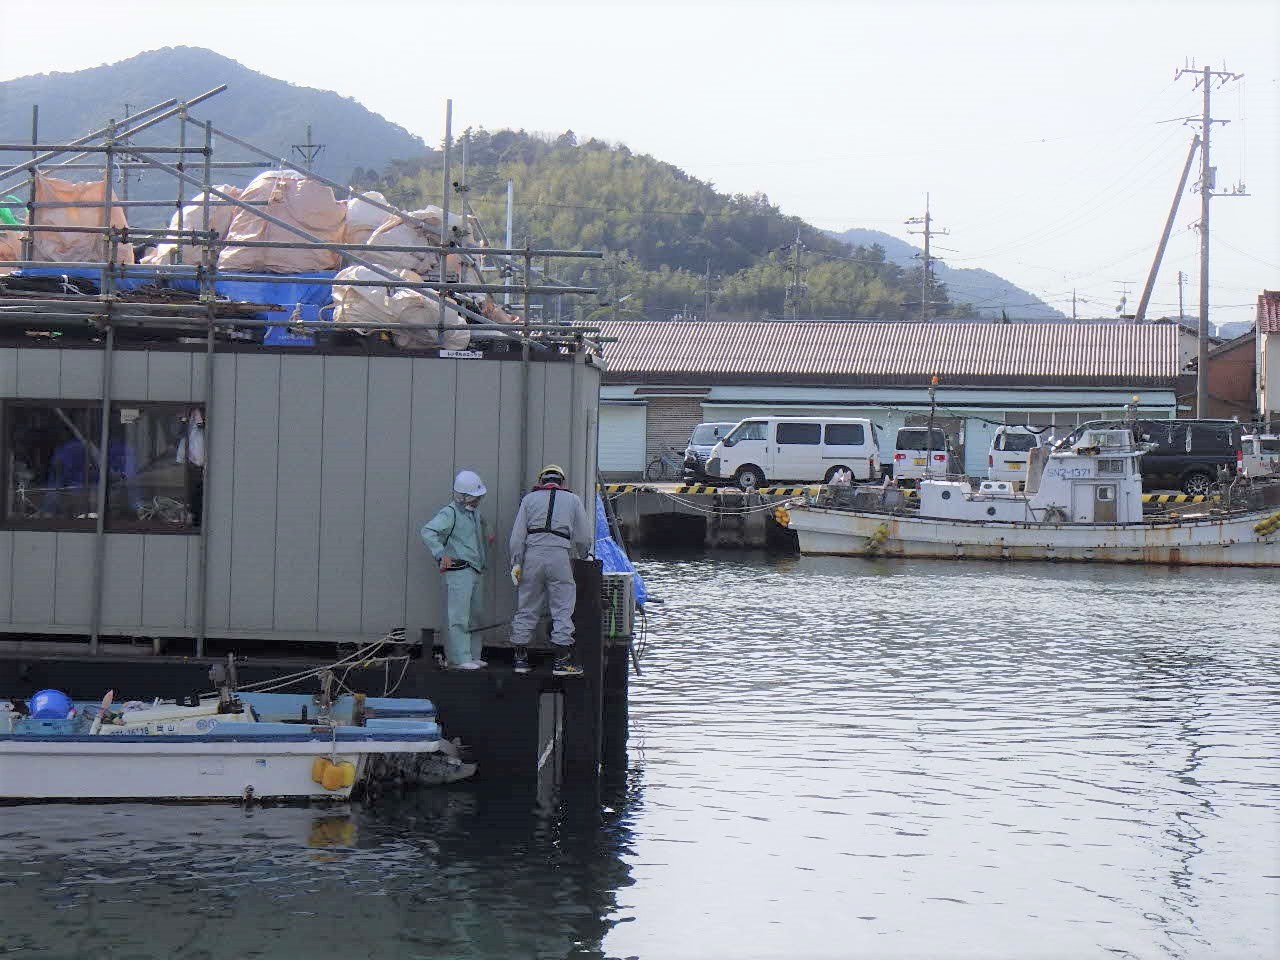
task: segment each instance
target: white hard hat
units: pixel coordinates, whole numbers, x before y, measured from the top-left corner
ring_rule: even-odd
[[[453,487],[454,492],[465,495],[479,497],[487,494],[487,489],[478,474],[470,470],[462,470],[456,476]]]

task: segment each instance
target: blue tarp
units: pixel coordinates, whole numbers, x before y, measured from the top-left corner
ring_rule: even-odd
[[[604,572],[609,573],[625,572],[633,574],[636,602],[642,606],[647,600],[647,589],[641,575],[636,571],[634,566],[622,548],[612,538],[603,501],[599,493],[596,493],[596,535],[594,551],[596,557],[601,560]]]
[[[101,271],[92,269],[69,269],[57,266],[48,267],[27,267],[14,271],[12,277],[60,277],[64,276],[87,280],[100,285],[101,279]],[[167,285],[164,279],[160,278],[154,271],[144,265],[127,267],[131,272],[136,271],[141,276],[116,277],[114,281],[116,289],[120,291],[130,291],[147,284]]]
[[[299,320],[314,321],[321,319],[319,310],[331,302],[332,288],[329,284],[309,282],[318,279],[331,279],[336,276],[336,271],[291,274],[289,283],[262,282],[247,280],[215,280],[215,289],[218,295],[234,301],[277,304],[285,307],[285,311],[265,311],[254,315],[257,319],[288,321],[297,307]],[[269,345],[308,346],[315,345],[312,336],[291,334],[285,326],[267,328],[263,343]],[[198,292],[199,284],[195,278],[175,278],[170,284],[177,289]]]

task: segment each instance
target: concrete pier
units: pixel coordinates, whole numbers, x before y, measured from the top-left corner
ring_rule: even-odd
[[[651,483],[647,484],[604,484],[602,491],[612,504],[629,546],[698,546],[713,549],[758,549],[790,543],[790,536],[774,512],[789,501],[817,492],[818,486],[770,487],[752,491],[708,485]]]

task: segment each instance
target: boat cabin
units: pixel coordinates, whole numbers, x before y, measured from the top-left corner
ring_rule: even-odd
[[[1018,493],[1005,481],[982,481],[976,488],[971,480],[923,481],[920,486],[920,515],[977,522],[990,521],[1047,523],[1124,524],[1142,521],[1142,485],[1139,467],[1141,452],[1127,429],[1087,430],[1068,448],[1045,456],[1034,456],[1030,463],[1027,493]]]

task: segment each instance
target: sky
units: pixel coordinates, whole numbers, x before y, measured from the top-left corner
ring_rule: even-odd
[[[789,0],[531,2],[350,0],[103,3],[61,0],[55,29],[41,42],[6,45],[0,79],[90,67],[170,44],[203,45],[277,78],[348,95],[434,144],[443,137],[444,100],[454,100],[454,125],[575,133],[628,144],[730,192],[765,193],[784,210],[829,230],[869,227],[917,242],[904,221],[923,214],[927,192],[936,227],[950,231],[934,243],[952,267],[984,267],[1013,281],[1070,314],[1074,292],[1080,316],[1115,316],[1123,294],[1132,313],[1148,272],[1194,129],[1181,119],[1200,116],[1202,93],[1174,71],[1192,62],[1245,75],[1212,91],[1213,127],[1210,151],[1220,191],[1244,181],[1249,195],[1211,201],[1211,317],[1216,323],[1251,319],[1259,290],[1280,288],[1280,4],[1272,0],[934,1],[924,0]],[[1198,304],[1198,196],[1184,195],[1154,293],[1150,315],[1177,315],[1179,270],[1186,275],[1187,314]],[[5,0],[6,23],[48,23],[48,0]]]

